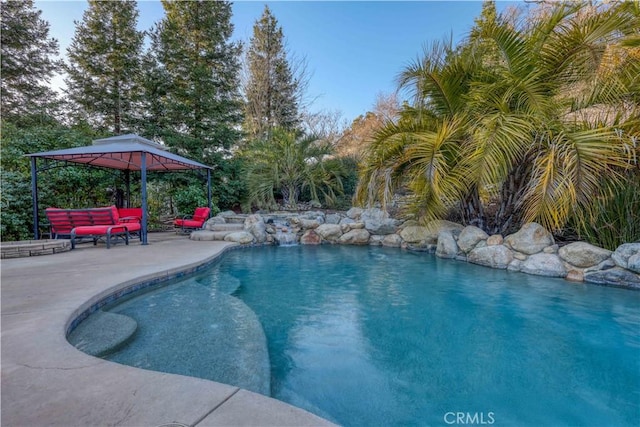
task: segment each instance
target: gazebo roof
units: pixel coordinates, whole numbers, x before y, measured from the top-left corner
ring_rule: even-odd
[[[28,154],[27,156],[32,157],[66,161],[113,169],[124,170],[140,171],[142,167],[141,162],[142,152],[146,153],[146,171],[170,171],[196,169],[212,169],[211,167],[175,154],[168,152],[164,146],[134,134],[127,134],[93,141],[93,145],[60,150]]]

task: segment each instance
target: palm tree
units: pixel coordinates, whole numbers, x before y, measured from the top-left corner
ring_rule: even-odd
[[[344,173],[338,162],[330,161],[333,151],[331,145],[313,136],[298,137],[297,133],[278,128],[271,131],[266,139],[259,140],[250,145],[243,154],[247,164],[246,174],[248,193],[247,204],[265,208],[276,208],[275,194],[280,193],[283,197],[285,206],[296,208],[301,193],[308,190],[312,201],[320,201],[321,197],[325,203],[330,203],[337,195],[342,193],[342,177]]]
[[[500,18],[485,22],[475,32],[477,37],[455,51],[450,44],[434,44],[421,60],[405,69],[399,77],[399,88],[411,91],[414,103],[404,110],[399,124],[390,123],[377,135],[361,168],[357,198],[361,203],[388,202],[397,189],[405,186],[412,195],[410,208],[423,220],[441,217],[454,210],[460,213],[463,223],[476,225],[491,233],[503,233],[525,221],[537,221],[551,230],[559,230],[572,214],[611,187],[602,185],[603,179],[618,185],[623,182],[621,171],[629,167],[629,149],[638,138],[638,76],[640,72],[638,56],[618,55],[619,60],[615,67],[608,66],[612,51],[628,50],[629,40],[636,40],[640,21],[637,7],[623,2],[593,11],[583,4],[557,4],[526,26],[519,26]]]

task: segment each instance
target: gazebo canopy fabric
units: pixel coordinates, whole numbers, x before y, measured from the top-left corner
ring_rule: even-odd
[[[159,144],[134,134],[129,134],[96,140],[89,146],[29,154],[28,156],[34,158],[41,158],[65,161],[113,169],[123,170],[138,171],[142,170],[142,153],[146,153],[146,171],[170,171],[196,169],[213,169],[206,165],[166,151],[163,146]]]
[[[130,171],[141,171],[142,209],[141,239],[143,245],[147,245],[147,207],[146,176],[148,171],[173,171],[203,169],[207,171],[208,208],[211,208],[211,167],[175,154],[166,151],[164,146],[134,134],[126,134],[102,139],[94,140],[92,145],[67,149],[36,153],[25,155],[31,158],[32,189],[34,228],[34,237],[37,241],[39,237],[38,225],[39,221],[37,187],[37,158],[77,163],[124,171],[127,178],[127,188]]]

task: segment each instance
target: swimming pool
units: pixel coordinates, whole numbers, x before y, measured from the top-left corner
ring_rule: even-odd
[[[467,419],[498,425],[637,425],[640,415],[640,293],[502,271],[388,248],[325,246],[251,248],[227,253],[220,262],[203,274],[131,297],[107,310],[133,317],[139,326],[132,342],[106,359],[148,369],[190,375],[238,385],[288,402],[343,425],[448,425],[461,413]]]

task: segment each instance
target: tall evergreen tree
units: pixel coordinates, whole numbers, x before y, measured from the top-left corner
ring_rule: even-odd
[[[165,110],[172,135],[167,137],[167,143],[187,155],[206,162],[220,161],[221,154],[236,143],[240,135],[238,128],[242,119],[239,89],[239,57],[242,45],[229,41],[233,31],[231,3],[225,1],[215,2],[199,0],[190,2],[162,0],[166,15],[157,28],[158,34],[157,53],[162,71],[166,73],[169,82],[165,101]]]
[[[274,127],[280,127],[286,129],[295,129],[300,122],[297,95],[300,82],[294,76],[287,58],[287,54],[284,44],[284,37],[282,29],[268,7],[265,6],[264,12],[253,28],[253,34],[247,54],[247,70],[248,74],[245,89],[246,102],[245,109],[245,127],[250,136],[258,137]]]
[[[168,121],[165,112],[166,98],[169,90],[170,80],[168,73],[158,59],[159,43],[159,32],[156,26],[149,31],[150,41],[149,49],[143,54],[141,64],[142,68],[141,79],[142,98],[140,104],[140,113],[135,127],[136,131],[148,138],[163,140]]]
[[[51,109],[55,106],[56,94],[48,85],[48,81],[59,67],[58,61],[54,58],[58,53],[58,41],[49,37],[49,23],[41,19],[41,11],[34,8],[33,0],[15,1],[2,0],[1,5],[1,53],[0,57],[2,74],[1,85],[1,113],[3,120],[21,116],[32,115],[51,114]]]
[[[181,154],[216,167],[211,177],[219,204],[226,207],[236,203],[238,199],[236,179],[237,168],[231,159],[230,148],[236,145],[241,136],[242,104],[239,88],[240,56],[242,47],[239,43],[230,41],[233,30],[231,3],[227,1],[180,1],[162,0],[166,16],[157,26],[152,37],[152,49],[157,59],[157,64],[149,63],[152,73],[147,75],[156,80],[149,83],[148,88],[154,88],[162,96],[163,108],[156,115],[159,130],[165,143]]]
[[[89,7],[85,12],[81,22],[76,22],[76,31],[68,51],[69,63],[67,67],[68,77],[66,81],[68,88],[68,94],[77,119],[84,119],[101,130],[107,130],[116,134],[122,133],[131,128],[136,111],[136,104],[140,96],[138,80],[140,73],[140,58],[144,34],[136,29],[138,16],[137,3],[131,0],[115,1],[89,0]]]

